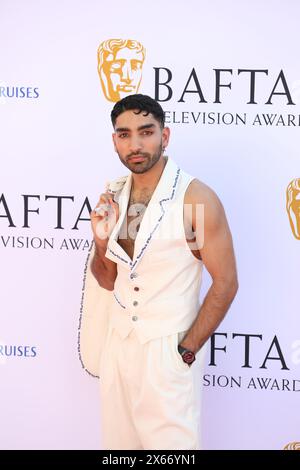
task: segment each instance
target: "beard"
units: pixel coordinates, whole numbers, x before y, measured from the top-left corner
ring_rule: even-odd
[[[151,154],[146,152],[142,152],[132,153],[128,155],[123,159],[120,155],[117,151],[120,161],[133,173],[138,174],[142,174],[148,171],[157,163],[160,158],[162,154],[162,142],[157,149],[156,153]],[[140,156],[144,158],[144,160],[139,162],[135,162],[130,160],[133,156]]]

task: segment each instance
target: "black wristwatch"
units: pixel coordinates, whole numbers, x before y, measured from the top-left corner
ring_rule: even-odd
[[[189,366],[195,361],[196,357],[194,352],[185,348],[180,345],[178,345],[178,351],[182,357],[183,361],[189,365]]]

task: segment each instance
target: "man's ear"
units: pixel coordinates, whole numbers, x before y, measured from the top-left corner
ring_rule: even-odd
[[[164,127],[162,131],[162,145],[165,149],[166,148],[169,142],[170,134],[170,128],[166,127]]]

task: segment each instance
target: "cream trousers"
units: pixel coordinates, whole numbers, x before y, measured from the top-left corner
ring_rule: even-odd
[[[199,434],[202,373],[205,350],[201,349],[196,360],[191,367],[184,363],[176,347],[186,332],[176,334],[151,340],[144,344],[140,344],[133,329],[128,337],[122,340],[115,329],[110,329],[107,336],[105,346],[100,363],[100,390],[102,441],[104,449],[111,450],[143,450],[166,450],[199,449],[200,445]]]

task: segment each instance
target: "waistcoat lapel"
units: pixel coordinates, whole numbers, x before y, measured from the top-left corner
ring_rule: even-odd
[[[111,234],[108,245],[108,251],[113,257],[115,262],[121,262],[129,267],[131,271],[134,271],[144,255],[154,235],[162,221],[170,203],[175,196],[180,170],[176,163],[168,157],[167,162],[160,179],[156,187],[144,214],[135,242],[134,252],[132,261],[117,241],[119,236],[122,225],[126,217],[131,188],[132,182],[132,174],[129,175],[118,199],[120,212],[119,219]]]
[[[168,157],[166,165],[144,214],[135,242],[133,260],[130,267],[133,272],[136,269],[143,256],[144,256],[151,241],[158,229],[162,221],[170,203],[174,197],[176,191],[180,170],[176,163]]]

